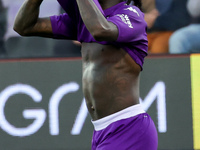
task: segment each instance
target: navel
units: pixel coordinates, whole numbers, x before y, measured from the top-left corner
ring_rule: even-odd
[[[91,108],[94,112],[95,110],[94,106],[91,106]]]

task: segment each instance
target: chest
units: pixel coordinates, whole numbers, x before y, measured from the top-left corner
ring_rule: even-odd
[[[82,58],[83,62],[91,62],[104,63],[108,64],[109,63],[114,63],[118,62],[127,54],[122,48],[112,45],[104,45],[97,43],[93,43],[94,42],[90,43],[82,43],[82,50],[81,48]]]

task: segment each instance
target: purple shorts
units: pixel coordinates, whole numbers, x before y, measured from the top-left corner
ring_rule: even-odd
[[[150,116],[142,110],[142,108],[139,104],[127,108],[121,111],[101,119],[96,121],[92,121],[93,124],[95,129],[93,134],[92,145],[92,150],[157,150],[158,142],[158,140],[157,131],[154,123]]]

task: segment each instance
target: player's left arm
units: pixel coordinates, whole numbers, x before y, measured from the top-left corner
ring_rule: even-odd
[[[118,29],[116,25],[111,22],[107,21],[107,20],[94,2],[93,0],[76,0],[78,5],[79,9],[82,19],[88,30],[95,39],[95,40],[100,41],[116,41],[118,37]]]

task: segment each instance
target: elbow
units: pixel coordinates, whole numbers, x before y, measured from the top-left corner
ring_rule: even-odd
[[[21,25],[14,24],[13,29],[13,30],[19,34],[19,35],[24,36],[28,36],[27,32],[25,31],[27,30],[21,27],[19,26]]]
[[[18,34],[22,36],[26,36],[25,32],[23,32],[25,31],[15,26],[13,28],[14,31],[18,33]]]
[[[105,38],[104,37],[103,32],[98,31],[94,31],[92,34],[93,38],[97,41],[104,41]]]
[[[110,34],[109,29],[106,29],[102,27],[98,28],[96,28],[92,31],[94,32],[91,32],[91,33],[93,37],[96,41],[107,41],[108,39],[108,35]]]
[[[106,26],[102,26],[94,28],[93,32],[91,32],[92,35],[95,40],[100,42],[103,41],[108,41],[113,42],[111,41],[116,41],[118,37],[118,31],[117,27],[110,26],[104,27]]]
[[[22,36],[22,32],[15,26],[13,28],[14,31],[18,33],[18,34]]]
[[[98,34],[96,34],[94,35],[93,36],[96,41],[102,42],[100,41],[105,41],[105,39],[102,35]]]

